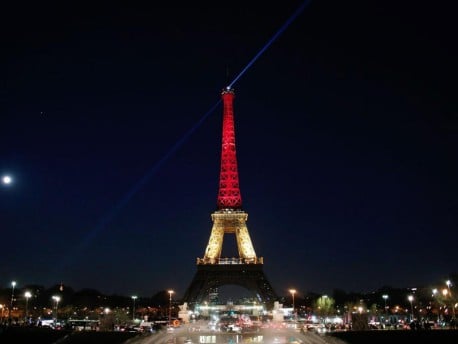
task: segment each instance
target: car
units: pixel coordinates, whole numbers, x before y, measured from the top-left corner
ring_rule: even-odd
[[[314,323],[309,323],[304,326],[307,331],[319,333],[324,333],[326,332],[326,328],[324,324]]]
[[[55,322],[55,320],[53,319],[39,319],[38,324],[39,327],[47,327],[54,328]]]
[[[139,332],[139,330],[137,328],[129,326],[124,326],[126,327],[121,327],[120,330],[122,332]]]
[[[229,332],[233,332],[240,333],[242,329],[238,326],[234,324],[229,324],[227,327],[227,331]]]

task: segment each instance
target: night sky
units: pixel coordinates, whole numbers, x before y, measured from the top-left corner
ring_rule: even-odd
[[[196,271],[196,257],[203,257],[212,227],[210,215],[216,209],[221,145],[222,107],[205,116],[219,100],[221,89],[234,79],[304,2],[287,0],[276,2],[234,0],[206,2],[173,1],[166,5],[114,4],[84,6],[79,3],[1,5],[0,101],[0,174],[11,174],[14,183],[0,187],[0,224],[1,242],[0,287],[6,288],[14,278],[20,286],[37,283],[48,287],[61,282],[76,289],[93,288],[105,293],[150,296],[162,289],[174,289],[178,298],[184,294]],[[234,85],[237,153],[243,208],[249,215],[247,224],[256,253],[264,258],[264,271],[278,295],[286,295],[293,286],[300,292],[371,291],[386,285],[397,287],[426,286],[441,282],[458,269],[456,257],[458,214],[458,155],[456,13],[445,2],[389,1],[346,1],[312,1]],[[227,236],[222,255],[236,256],[235,239]]]

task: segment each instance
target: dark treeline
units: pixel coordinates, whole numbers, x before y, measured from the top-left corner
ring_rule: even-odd
[[[439,307],[443,306],[451,306],[457,302],[457,294],[455,287],[458,282],[458,274],[452,273],[449,278],[453,291],[445,294],[442,292],[449,290],[444,281],[440,281],[433,285],[414,288],[397,288],[389,286],[384,286],[375,291],[367,292],[347,292],[341,289],[335,289],[328,296],[334,300],[333,308],[343,310],[350,305],[360,305],[364,304],[367,308],[371,307],[375,310],[379,309],[393,309],[393,307],[398,306],[404,309],[410,307],[409,295],[414,296],[414,309],[430,309],[435,306]],[[317,299],[323,296],[323,294],[311,292],[301,293],[299,290],[295,297],[295,307],[302,309],[305,313],[314,311],[314,304]],[[285,295],[281,297],[280,302],[286,306],[291,306],[292,300],[291,295]]]
[[[71,286],[57,284],[49,288],[38,285],[17,286],[14,291],[13,307],[23,308],[26,302],[30,308],[54,308],[53,296],[60,296],[59,307],[71,306],[73,307],[94,309],[99,307],[122,308],[132,307],[134,301],[131,295],[106,295],[94,289],[87,288],[75,291]],[[404,307],[410,305],[406,295],[414,294],[417,307],[425,306],[436,300],[443,301],[444,298],[440,299],[441,295],[435,297],[432,292],[434,287],[441,291],[444,287],[443,282],[433,286],[414,288],[395,288],[388,286],[382,287],[375,291],[366,293],[358,292],[347,292],[337,288],[328,296],[333,298],[335,308],[343,308],[349,304],[363,303],[368,306],[375,305],[379,308],[397,305]],[[165,290],[157,292],[151,296],[138,296],[135,300],[135,308],[145,307],[167,308],[170,302],[168,292]],[[296,307],[312,308],[314,302],[324,294],[310,292],[302,292],[298,290],[295,299]],[[5,309],[10,306],[13,293],[12,287],[0,289],[0,303]],[[285,306],[290,306],[292,300],[290,295],[282,295],[279,301]],[[450,279],[454,287],[458,281],[458,274],[451,274]],[[175,307],[182,302],[178,297],[172,300]],[[26,290],[32,295],[27,302],[25,294]],[[383,295],[387,295],[387,299],[383,299]],[[457,298],[454,292],[453,299]]]
[[[11,287],[0,289],[0,305],[9,306],[11,302],[11,298],[14,296],[13,305],[17,307],[22,307],[27,302],[30,308],[52,308],[54,303],[52,297],[56,295],[60,296],[59,307],[64,307],[69,305],[81,308],[85,307],[90,308],[106,307],[115,308],[131,307],[133,303],[132,297],[124,295],[106,295],[95,289],[86,288],[79,290],[75,290],[71,287],[58,284],[48,288],[38,285],[27,285],[14,289],[14,294]],[[136,307],[166,307],[169,303],[169,296],[166,290],[158,292],[150,297],[138,297],[135,301]],[[28,301],[27,301],[25,295],[26,290],[32,294]]]

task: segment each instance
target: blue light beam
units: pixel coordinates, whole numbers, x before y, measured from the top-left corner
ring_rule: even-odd
[[[310,4],[311,0],[306,0],[289,18],[284,24],[272,37],[256,55],[235,78],[228,86],[228,88],[232,88],[233,86],[238,80],[254,63],[270,46],[287,28],[301,13],[306,7]]]
[[[157,162],[152,166],[149,170],[129,191],[107,214],[100,219],[94,229],[88,233],[84,238],[77,246],[73,248],[72,253],[67,254],[66,259],[62,259],[56,266],[56,269],[60,271],[71,262],[71,257],[76,258],[77,254],[87,248],[91,242],[115,217],[118,212],[127,205],[131,199],[148,181],[152,176],[186,141],[202,124],[215,110],[221,104],[221,98],[216,104],[211,107],[191,129],[187,131],[183,137],[175,143],[169,151]]]

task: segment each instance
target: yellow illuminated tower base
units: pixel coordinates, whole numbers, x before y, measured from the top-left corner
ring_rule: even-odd
[[[227,264],[231,263],[246,264],[262,264],[262,258],[257,259],[246,224],[248,214],[240,210],[225,209],[223,210],[219,210],[213,213],[212,216],[213,225],[209,241],[205,253],[204,258],[198,258],[197,264]],[[221,258],[223,243],[225,234],[234,234],[236,237],[239,258]]]

